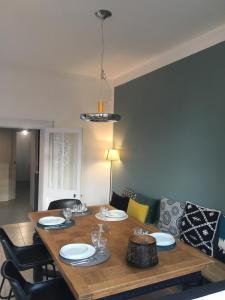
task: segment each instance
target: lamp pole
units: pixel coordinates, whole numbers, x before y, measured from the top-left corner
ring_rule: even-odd
[[[110,160],[110,182],[109,197],[109,204],[111,199],[112,185],[112,160]]]
[[[105,159],[108,161],[110,161],[110,179],[109,196],[109,203],[110,203],[112,191],[112,161],[120,160],[120,158],[118,150],[114,149],[108,149],[107,148],[106,153]]]

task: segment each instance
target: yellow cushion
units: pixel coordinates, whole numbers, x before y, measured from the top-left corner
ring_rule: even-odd
[[[145,222],[149,209],[149,205],[141,204],[130,198],[127,211],[128,216],[134,217],[136,219],[142,223],[146,223]]]

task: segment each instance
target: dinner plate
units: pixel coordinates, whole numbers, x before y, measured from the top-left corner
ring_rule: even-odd
[[[40,218],[38,222],[39,224],[47,226],[55,225],[59,225],[64,223],[65,221],[65,219],[61,217],[55,216],[49,216],[41,218]]]
[[[115,221],[122,221],[127,219],[128,217],[128,215],[126,214],[122,217],[113,217],[101,216],[103,215],[99,212],[95,214],[95,217],[100,220],[105,221],[110,221],[108,222]]]
[[[154,237],[156,240],[156,245],[160,247],[166,246],[170,246],[174,244],[175,242],[175,241],[174,237],[170,234],[158,232],[156,233],[151,233],[150,235]]]
[[[106,212],[105,215],[106,217],[113,218],[123,218],[127,215],[126,214],[123,210],[110,210]]]
[[[75,260],[80,259],[84,259],[89,257],[95,254],[95,249],[92,245],[81,243],[73,243],[63,246],[60,250],[60,254],[63,258]]]

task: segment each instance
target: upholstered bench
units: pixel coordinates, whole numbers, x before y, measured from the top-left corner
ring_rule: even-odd
[[[212,282],[218,282],[224,280],[225,280],[225,264],[222,262],[214,258],[213,259],[214,263],[210,264],[203,272],[203,277],[209,281]]]
[[[150,224],[154,224],[162,231],[170,233],[179,238],[181,233],[181,238],[184,242],[188,242],[188,235],[182,234],[179,229],[182,228],[181,219],[185,220],[184,216],[185,208],[188,209],[187,205],[191,206],[192,211],[194,207],[198,217],[198,209],[212,212],[218,214],[216,210],[212,210],[205,208],[199,206],[193,203],[187,202],[179,202],[163,198],[160,200],[154,200],[150,198],[135,192],[131,189],[130,191],[126,189],[122,196],[113,193],[111,205],[119,209],[126,211],[128,210],[130,199],[135,199],[139,204],[149,205],[149,211],[145,221],[145,223]],[[215,256],[217,258],[211,258],[214,260],[214,264],[210,264],[203,272],[203,277],[208,281],[213,283],[214,282],[225,280],[225,216],[221,213],[216,232],[214,236],[215,238],[215,243],[212,242],[210,252],[205,250],[209,250],[203,247],[199,249],[203,251],[207,254]],[[183,229],[185,232],[185,223]],[[187,232],[189,232],[189,228],[187,228]],[[140,210],[137,207],[136,210]],[[209,220],[209,224],[212,220]],[[210,214],[208,217],[210,218]],[[178,227],[178,223],[180,224]]]

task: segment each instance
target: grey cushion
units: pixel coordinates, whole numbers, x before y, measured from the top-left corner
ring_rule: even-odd
[[[163,232],[169,233],[176,237],[178,239],[180,234],[179,229],[179,223],[180,219],[184,212],[185,204],[185,202],[179,202],[167,199],[168,198],[162,198],[160,204],[160,214],[159,221],[157,227]]]

